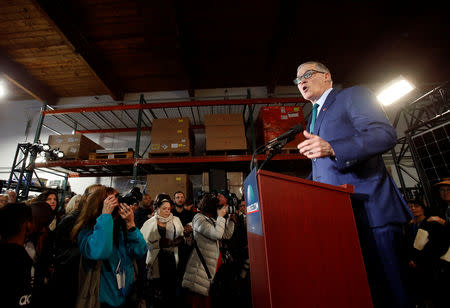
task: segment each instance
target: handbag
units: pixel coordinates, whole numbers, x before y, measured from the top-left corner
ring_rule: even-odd
[[[78,277],[79,281],[78,296],[75,308],[99,308],[100,306],[99,298],[100,278],[102,264],[102,260],[96,261],[90,260],[86,260],[82,257],[80,258],[79,273]],[[91,262],[96,264],[92,267],[89,268],[88,272],[85,272],[83,262]]]

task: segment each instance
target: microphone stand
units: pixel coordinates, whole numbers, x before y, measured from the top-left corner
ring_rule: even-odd
[[[250,171],[253,170],[253,165],[255,162],[255,167],[257,170],[262,169],[266,162],[273,158],[276,154],[280,153],[282,149],[290,140],[287,138],[280,141],[269,143],[267,143],[261,146],[256,149],[252,156],[252,159],[250,165]],[[257,161],[255,158],[255,156],[266,149],[268,148],[269,152],[266,157],[266,158],[260,166],[258,168]]]
[[[263,169],[262,168],[266,162],[273,158],[275,155],[280,153],[282,149],[287,143],[287,138],[276,143],[272,146],[269,148],[269,152],[266,158],[260,166],[259,169]]]

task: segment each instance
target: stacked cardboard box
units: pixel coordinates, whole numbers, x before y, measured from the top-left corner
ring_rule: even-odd
[[[242,116],[242,114],[215,114],[213,115],[205,115],[206,146],[206,151],[223,150],[247,150],[247,141],[245,133],[245,128]]]
[[[153,199],[160,193],[165,193],[169,195],[173,198],[174,193],[177,191],[183,191],[188,199],[191,194],[192,186],[188,174],[147,174],[146,192],[150,194]]]
[[[64,153],[64,159],[89,159],[89,153],[96,152],[97,149],[104,149],[102,147],[87,137],[81,134],[75,134],[71,135],[49,135],[48,143],[52,149],[60,148],[58,149]]]
[[[243,185],[244,179],[243,172],[228,172],[226,173],[227,179],[227,186],[230,193],[235,193],[238,198],[241,198],[243,194]],[[206,192],[210,192],[209,179],[209,172],[203,172],[202,175],[202,191]]]
[[[209,183],[209,172],[203,172],[202,175],[202,191],[207,192],[211,191],[210,190]]]
[[[258,145],[266,143],[287,131],[292,127],[300,123],[305,128],[305,122],[303,112],[301,107],[289,106],[271,106],[261,108],[257,121],[257,141]],[[305,139],[302,133],[298,134],[294,140],[285,145],[284,149],[297,149],[297,145]]]
[[[235,193],[238,198],[242,198],[243,190],[243,183],[244,181],[243,172],[227,172],[227,175],[228,189],[231,193]]]
[[[151,139],[151,147],[150,152],[151,154],[160,153],[191,153],[193,144],[192,131],[190,125],[190,121],[187,117],[185,118],[155,119],[152,124]]]

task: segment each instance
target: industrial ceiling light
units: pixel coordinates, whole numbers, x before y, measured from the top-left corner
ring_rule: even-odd
[[[393,103],[413,90],[415,87],[414,85],[401,76],[400,77],[390,82],[377,96],[378,100],[384,105],[389,105]]]
[[[0,98],[4,97],[6,94],[6,88],[5,84],[3,80],[0,80]]]

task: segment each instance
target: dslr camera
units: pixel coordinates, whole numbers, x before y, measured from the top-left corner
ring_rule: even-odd
[[[144,195],[140,192],[140,188],[138,187],[133,187],[129,192],[124,195],[116,194],[116,196],[118,200],[119,203],[124,203],[130,206],[134,204],[134,203],[138,203],[142,200],[143,196]]]
[[[238,212],[239,208],[240,201],[239,200],[235,193],[231,193],[227,190],[220,190],[222,191],[218,191],[217,194],[222,194],[227,200],[228,209],[227,210],[228,214],[235,214]]]

